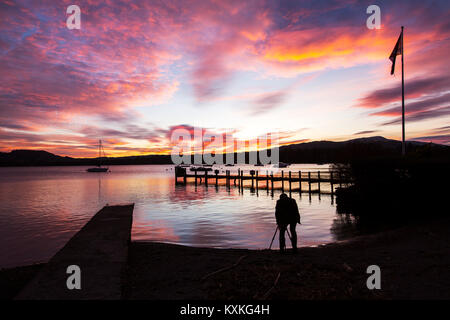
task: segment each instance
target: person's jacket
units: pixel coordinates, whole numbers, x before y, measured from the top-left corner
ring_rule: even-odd
[[[284,198],[277,201],[275,213],[276,221],[278,225],[282,225],[300,223],[300,216],[297,204],[295,199],[289,198]]]

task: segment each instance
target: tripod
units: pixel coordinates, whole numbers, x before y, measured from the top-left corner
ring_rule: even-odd
[[[277,233],[279,229],[278,224],[276,228],[276,229],[271,241],[269,248],[269,250],[271,249],[273,242]],[[290,234],[287,228],[286,227],[286,231],[290,240],[292,241],[291,235]],[[283,249],[285,249],[284,247]]]

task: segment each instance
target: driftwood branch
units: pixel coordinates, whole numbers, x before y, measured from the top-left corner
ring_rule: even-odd
[[[239,258],[236,263],[231,266],[219,269],[219,270],[212,272],[204,276],[201,280],[203,281],[210,277],[211,276],[215,275],[220,273],[231,269],[237,266],[247,255],[244,255]]]
[[[272,287],[263,295],[262,299],[267,299],[272,291],[276,286],[279,280],[281,273],[282,272],[279,272],[276,278]]]

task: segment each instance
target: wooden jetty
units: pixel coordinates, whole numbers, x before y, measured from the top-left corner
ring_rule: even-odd
[[[268,170],[245,170],[238,169],[238,171],[233,173],[229,170],[222,170],[216,169],[212,171],[198,172],[187,173],[186,168],[177,167],[175,170],[175,180],[176,184],[181,184],[194,183],[195,185],[204,183],[206,185],[213,184],[217,186],[220,184],[229,187],[233,184],[243,190],[245,181],[250,181],[245,187],[258,190],[259,189],[273,190],[277,189],[283,191],[294,192],[323,192],[320,185],[327,184],[330,186],[330,191],[333,195],[336,186],[346,185],[352,182],[350,176],[346,173],[342,171],[296,171],[278,170],[275,172]],[[313,191],[312,186],[313,184],[318,188]],[[305,184],[307,184],[307,190],[303,189]]]
[[[129,205],[105,206],[76,234],[66,244],[44,267],[36,276],[17,296],[15,300],[67,300],[71,299],[108,300],[120,299],[122,294],[122,274],[126,266],[128,255],[128,246],[131,239],[132,217],[134,204]],[[79,267],[81,271],[81,289],[73,289],[69,290],[66,283],[69,276],[67,269],[71,264]]]

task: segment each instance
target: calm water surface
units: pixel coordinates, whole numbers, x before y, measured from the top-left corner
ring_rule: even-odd
[[[144,166],[111,166],[111,173],[86,173],[86,167],[54,167],[0,168],[0,267],[8,267],[46,261],[54,254],[100,209],[106,204],[135,203],[132,234],[134,241],[149,240],[187,245],[226,248],[267,248],[275,230],[274,217],[274,206],[281,192],[267,193],[265,189],[255,192],[245,188],[243,193],[232,186],[229,191],[225,186],[216,187],[210,183],[209,187],[189,185],[174,185],[173,165],[148,165]],[[300,246],[311,246],[351,237],[354,233],[351,219],[337,214],[335,205],[331,195],[306,194],[300,195],[294,191],[291,196],[297,200],[302,218],[302,225],[297,227]],[[308,165],[292,165],[288,170],[328,170],[328,166]]]

